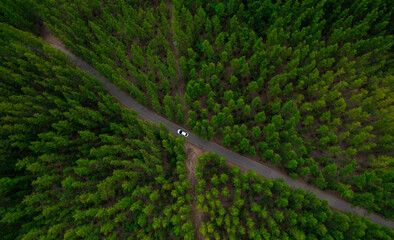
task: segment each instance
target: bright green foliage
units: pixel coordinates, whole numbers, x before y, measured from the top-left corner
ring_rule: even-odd
[[[392,4],[389,0],[377,1],[366,0],[354,1],[320,0],[312,1],[242,1],[238,0],[224,1],[153,1],[120,1],[102,2],[97,0],[81,1],[53,1],[46,0],[36,3],[38,12],[46,24],[73,52],[86,60],[112,81],[140,102],[173,120],[183,123],[181,115],[191,110],[196,111],[197,119],[184,119],[185,123],[198,135],[209,139],[214,136],[237,152],[255,153],[263,161],[267,159],[258,144],[264,141],[273,152],[271,161],[295,176],[300,176],[324,186],[341,194],[341,185],[350,185],[356,199],[347,199],[358,205],[364,193],[371,193],[375,198],[368,198],[367,208],[393,219],[392,188],[392,167],[383,168],[373,163],[373,159],[392,156],[393,142],[393,82],[391,49],[393,45],[392,24]],[[335,164],[339,170],[350,164],[354,159],[356,163],[353,174],[359,176],[372,172],[381,180],[360,182],[350,174],[344,175],[339,171],[326,171],[319,175],[327,165]],[[249,130],[259,126],[262,132],[257,140],[251,133],[233,132],[231,142],[222,130],[227,126],[246,124]],[[183,95],[184,104],[182,112],[167,98],[177,94]],[[249,149],[238,146],[242,138],[249,140]],[[272,123],[275,128],[265,131],[264,127]],[[203,126],[203,120],[208,120],[209,126]],[[364,182],[363,188],[357,187]]]
[[[196,169],[199,182],[211,179],[212,184],[204,185],[204,192],[221,192],[217,195],[205,195],[198,202],[207,207],[203,208],[204,215],[201,232],[208,238],[219,237],[225,239],[232,237],[236,239],[275,239],[279,238],[312,239],[392,239],[394,235],[394,230],[372,223],[369,219],[351,214],[345,214],[329,209],[326,201],[319,200],[316,196],[299,189],[293,189],[289,187],[282,181],[276,181],[260,177],[256,173],[251,171],[247,174],[243,173],[235,166],[230,168],[222,164],[217,154],[210,153],[199,157],[199,164]],[[231,176],[233,181],[226,181],[226,176]]]
[[[393,97],[392,72],[389,64],[393,55],[389,53],[393,43],[393,37],[390,31],[391,7],[388,1],[375,2],[366,0],[351,3],[340,1],[309,1],[301,3],[294,1],[235,1],[225,2],[202,2],[180,1],[175,7],[180,25],[179,34],[191,35],[191,41],[186,50],[194,53],[184,57],[193,65],[197,77],[206,78],[211,87],[212,94],[207,98],[191,79],[184,76],[184,81],[196,87],[193,101],[199,101],[201,108],[207,108],[213,114],[200,114],[202,119],[207,118],[224,145],[237,152],[254,154],[287,170],[294,177],[299,176],[310,179],[317,186],[337,191],[355,204],[360,204],[389,218],[394,217],[391,199],[392,173],[392,168],[384,168],[372,163],[372,159],[391,156],[393,147],[392,109]],[[235,130],[224,134],[223,128],[246,124],[249,130],[245,133]],[[224,66],[220,71],[207,71],[210,64]],[[374,181],[363,181],[365,174],[374,172]],[[345,169],[353,161],[353,176]],[[261,149],[260,142],[266,142],[268,149]],[[213,22],[221,22],[214,31]],[[192,101],[187,107],[196,109]],[[223,110],[213,107],[219,103]],[[350,185],[347,191],[342,185]],[[361,203],[361,199],[366,199],[367,203]],[[366,197],[369,192],[374,198]]]
[[[47,27],[75,54],[84,59],[136,100],[173,121],[184,123],[197,134],[207,139],[217,139],[234,151],[257,156],[287,170],[292,178],[301,176],[323,189],[335,190],[354,204],[393,218],[392,194],[393,108],[392,43],[392,6],[389,1],[339,1],[331,0],[301,1],[120,1],[58,1],[4,0],[0,6],[1,34],[0,97],[1,126],[0,171],[0,233],[4,239],[52,239],[71,238],[92,239],[128,237],[132,239],[193,239],[194,235],[190,215],[190,185],[185,176],[183,141],[166,134],[165,127],[152,126],[137,119],[136,115],[116,105],[95,80],[70,66],[63,57],[30,35],[9,27],[5,23],[39,35],[40,16]],[[239,174],[239,170],[225,171],[221,160],[219,166],[198,172],[198,176],[210,175],[199,188],[198,200],[203,210],[214,217],[203,223],[201,231],[211,238],[247,239],[391,239],[393,234],[361,218],[330,212],[326,206],[303,192],[292,192],[278,182],[256,180],[254,175]],[[218,188],[206,191],[212,184]]]

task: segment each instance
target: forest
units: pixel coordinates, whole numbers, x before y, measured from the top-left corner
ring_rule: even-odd
[[[194,190],[186,176],[184,139],[170,134],[164,125],[158,126],[140,119],[137,113],[122,106],[113,99],[98,80],[72,65],[65,56],[42,41],[40,34],[44,25],[52,32],[75,54],[85,60],[104,76],[145,106],[198,135],[260,162],[287,172],[291,178],[308,182],[323,190],[331,191],[355,205],[394,220],[393,99],[393,4],[387,0],[318,0],[210,1],[200,0],[148,1],[132,0],[90,1],[60,0],[55,1],[5,0],[0,4],[0,145],[0,239],[195,239],[198,233],[209,239],[394,239],[394,230],[372,223],[369,219],[351,214],[345,214],[329,208],[326,202],[303,190],[290,188],[282,181],[273,181],[225,164],[226,160],[213,153],[207,153],[198,160],[197,172],[198,186]],[[203,216],[201,227],[197,228],[192,221],[191,205],[195,200]]]
[[[73,52],[93,65],[104,75],[140,102],[171,120],[182,124],[201,137],[214,141],[234,151],[284,170],[294,179],[301,179],[324,190],[333,190],[353,204],[393,219],[393,134],[393,70],[392,63],[393,25],[392,16],[393,4],[389,1],[364,0],[360,1],[314,0],[304,1],[201,1],[127,1],[120,0],[107,3],[96,1],[44,1],[38,6],[46,24]]]
[[[169,134],[165,126],[157,126],[139,119],[137,113],[120,106],[104,89],[97,80],[71,65],[63,55],[30,34],[1,23],[1,64],[0,68],[1,80],[1,133],[0,224],[0,239],[103,239],[118,239],[122,238],[133,239],[193,239],[194,229],[191,222],[189,200],[186,192],[190,187],[190,182],[186,179],[184,140]]]
[[[330,209],[325,201],[319,200],[315,195],[308,193],[301,189],[292,189],[281,181],[275,181],[260,177],[254,171],[243,172],[236,166],[229,166],[225,164],[226,160],[215,153],[208,153],[199,158],[196,175],[198,179],[198,184],[196,188],[197,200],[197,206],[204,214],[202,226],[200,231],[209,239],[294,239],[298,240],[305,239],[349,240],[364,239],[394,239],[393,231],[372,223],[369,219],[359,217],[352,214],[344,214]]]

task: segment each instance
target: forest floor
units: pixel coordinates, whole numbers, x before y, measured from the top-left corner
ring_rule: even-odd
[[[192,221],[195,228],[196,229],[195,234],[195,239],[201,240],[205,239],[203,235],[199,230],[200,230],[203,219],[203,210],[196,210],[196,198],[195,189],[198,181],[195,174],[196,172],[196,167],[198,163],[198,157],[204,154],[204,150],[188,142],[185,143],[186,157],[186,166],[188,179],[193,187],[189,189],[189,193],[192,197],[191,208]]]

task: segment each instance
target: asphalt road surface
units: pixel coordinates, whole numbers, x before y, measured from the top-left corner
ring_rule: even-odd
[[[312,193],[316,194],[318,198],[328,201],[328,205],[343,212],[352,212],[368,218],[373,222],[393,229],[394,225],[392,221],[384,219],[384,218],[376,214],[370,214],[365,210],[358,207],[352,207],[351,204],[343,200],[305,183],[300,181],[291,179],[289,176],[261,164],[255,161],[242,156],[227,149],[215,143],[204,140],[189,131],[189,135],[186,140],[209,151],[218,153],[232,163],[247,169],[251,169],[261,176],[273,179],[283,179],[283,181],[292,187],[296,188],[300,188]],[[71,61],[75,63],[78,67],[94,76],[102,82],[112,96],[113,96],[123,105],[138,112],[143,118],[157,124],[161,122],[168,127],[169,131],[176,135],[177,135],[177,130],[183,128],[156,114],[140,104],[126,93],[118,89],[117,86],[110,82],[95,69],[88,64],[60,46],[50,43],[54,47],[60,50],[70,57]]]

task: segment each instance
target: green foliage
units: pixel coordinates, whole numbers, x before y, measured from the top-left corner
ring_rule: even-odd
[[[4,0],[0,6],[0,22],[9,24],[19,29],[33,33],[39,36],[40,30],[40,22],[41,20],[39,16],[37,11],[35,2],[30,0]]]
[[[300,5],[292,2],[254,1],[246,4],[235,0],[227,3],[200,3],[195,5],[188,1],[183,1],[176,9],[186,16],[185,12],[194,13],[195,20],[180,20],[186,30],[191,21],[195,24],[194,43],[189,51],[195,53],[188,57],[194,64],[196,75],[213,79],[212,97],[207,98],[196,89],[194,101],[200,101],[199,108],[207,108],[211,113],[198,114],[203,119],[208,119],[212,127],[216,129],[223,145],[241,153],[257,154],[264,160],[270,161],[289,172],[292,177],[300,176],[310,178],[319,187],[338,191],[356,204],[350,191],[354,191],[354,197],[368,192],[376,196],[368,205],[368,210],[377,211],[390,218],[393,210],[390,203],[391,192],[387,187],[393,182],[376,181],[371,185],[361,187],[363,182],[355,183],[364,177],[352,179],[352,175],[362,176],[365,172],[374,171],[378,179],[384,178],[393,169],[379,170],[368,159],[375,159],[379,156],[391,156],[392,144],[392,119],[385,117],[391,114],[392,92],[392,73],[389,66],[393,36],[389,30],[390,13],[387,1],[374,4],[368,1],[353,3],[326,1],[306,2]],[[234,124],[248,126],[249,132],[235,131],[223,133],[227,126],[233,128]],[[223,65],[222,73],[206,70],[212,62]],[[220,29],[212,30],[213,21],[222,23]],[[339,184],[351,187],[339,190]],[[192,102],[189,107],[196,109]],[[203,29],[202,23],[209,25]],[[259,145],[264,141],[267,146]],[[356,164],[349,165],[355,159]],[[383,132],[384,125],[388,132]]]
[[[124,109],[113,101],[96,81],[67,63],[64,57],[32,36],[4,24],[39,34],[40,16],[48,28],[58,36],[73,53],[83,58],[109,79],[141,103],[174,121],[185,123],[203,138],[212,139],[215,134],[224,145],[242,153],[254,155],[287,170],[291,177],[304,176],[318,187],[337,191],[355,204],[393,218],[392,189],[393,109],[391,55],[393,41],[390,4],[386,1],[372,2],[367,0],[351,2],[320,1],[299,3],[290,1],[234,1],[220,2],[198,1],[151,2],[147,1],[13,1],[5,0],[0,6],[1,31],[0,100],[1,123],[0,174],[0,234],[4,239],[69,238],[97,239],[102,238],[117,239],[122,236],[132,239],[194,239],[194,230],[190,218],[191,186],[185,174],[183,141],[170,135],[163,126],[156,127],[137,119],[137,114]],[[259,178],[252,174],[243,174],[234,166],[231,171],[224,166],[224,160],[212,155],[202,158],[198,170],[198,202],[205,213],[201,230],[208,238],[254,239],[392,239],[392,231],[378,226],[363,218],[334,212],[314,197],[302,191],[288,189],[283,183]]]
[[[31,35],[1,23],[1,48],[4,53],[1,57],[0,71],[2,76],[0,105],[2,114],[1,123],[1,163],[7,166],[0,171],[0,213],[0,233],[3,239],[22,239],[45,238],[51,239],[70,238],[97,239],[104,238],[117,239],[122,236],[134,239],[142,238],[151,239],[183,238],[190,239],[194,234],[187,191],[192,187],[186,177],[184,141],[167,134],[168,130],[160,126],[153,125],[138,119],[136,112],[123,108],[108,95],[99,81],[76,68],[62,55]],[[172,98],[167,97],[166,104],[172,108],[175,104]]]
[[[218,155],[210,153],[199,158],[197,169],[198,182],[203,182],[207,179],[211,179],[212,184],[206,185],[199,191],[210,192],[221,191],[220,195],[207,195],[199,200],[199,204],[206,206],[203,210],[204,214],[202,231],[207,238],[238,236],[242,236],[246,239],[259,239],[272,236],[291,236],[297,239],[389,239],[394,236],[393,230],[373,223],[367,218],[339,212],[330,209],[325,201],[320,200],[314,195],[299,189],[292,189],[281,181],[276,181],[260,177],[255,173],[251,171],[247,174],[243,173],[235,166],[229,167],[221,164]],[[232,183],[226,180],[227,175],[232,176]],[[215,173],[209,170],[215,168]],[[204,226],[210,226],[206,230]]]
[[[214,134],[225,145],[238,152],[256,154],[263,161],[267,159],[294,176],[304,176],[322,187],[337,191],[340,184],[349,185],[355,196],[369,193],[375,196],[367,208],[392,219],[393,209],[391,202],[392,167],[382,168],[372,160],[392,155],[394,133],[392,126],[393,80],[391,63],[393,39],[391,21],[392,7],[389,1],[305,1],[301,3],[290,1],[176,1],[171,4],[160,2],[125,1],[101,2],[95,0],[76,2],[39,1],[35,8],[51,31],[61,38],[67,47],[93,65],[104,75],[140,102],[171,119],[187,125],[198,135],[210,139]],[[353,175],[361,176],[373,171],[379,180],[360,188],[353,179]],[[224,134],[224,128],[243,124],[251,131],[259,126],[262,134],[236,131]],[[178,106],[179,102],[172,103],[169,99],[178,94],[183,95],[182,110]],[[197,113],[182,120],[182,114],[191,110]],[[350,172],[348,166],[354,159],[356,163]],[[334,172],[332,166],[325,168],[332,163],[340,170]],[[296,231],[288,236],[304,236]],[[266,142],[268,148],[259,146],[261,142]]]

